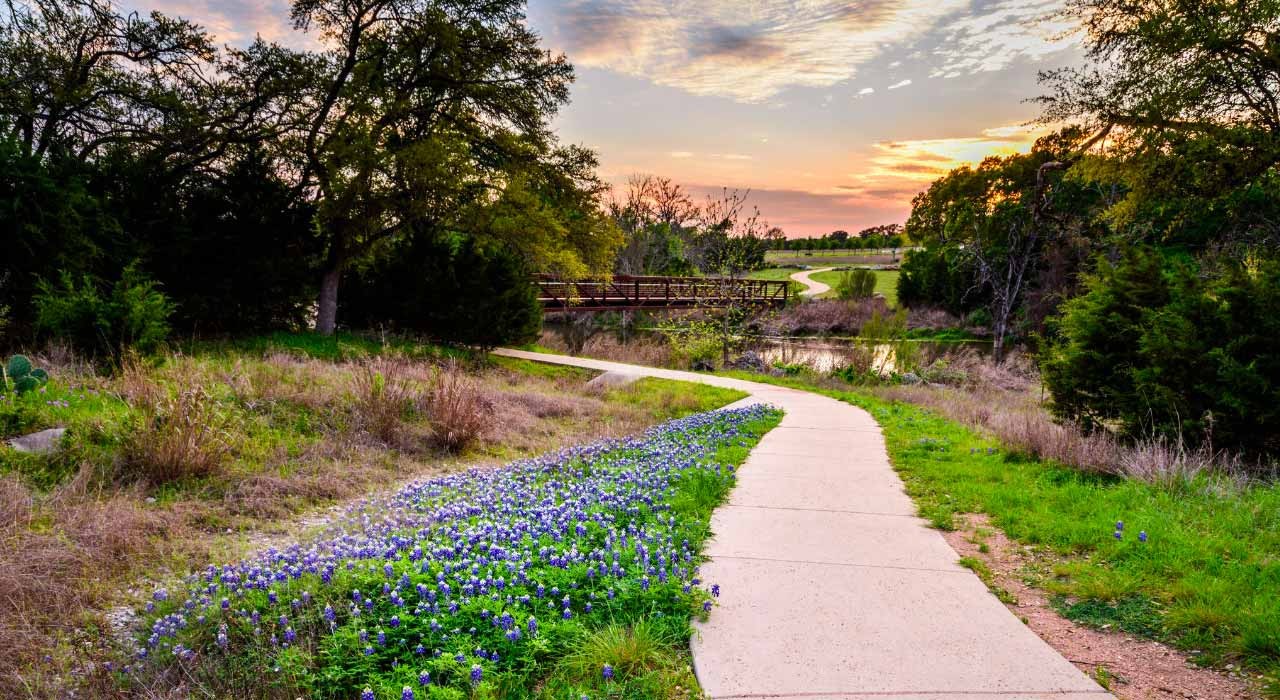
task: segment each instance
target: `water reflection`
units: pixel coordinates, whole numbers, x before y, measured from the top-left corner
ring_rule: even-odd
[[[794,339],[764,339],[753,341],[750,348],[768,365],[800,365],[821,373],[826,373],[848,366],[866,366],[882,373],[895,372],[898,348],[906,344],[912,355],[926,364],[939,356],[965,348],[971,348],[984,355],[991,351],[991,344],[983,341],[959,342],[917,341],[913,340],[890,343],[870,341],[798,338]]]

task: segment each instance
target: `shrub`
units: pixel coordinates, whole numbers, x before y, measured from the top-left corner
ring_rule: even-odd
[[[1280,261],[1264,261],[1250,268],[1228,261],[1220,273],[1209,276],[1186,261],[1169,261],[1153,250],[1129,249],[1118,263],[1102,262],[1086,282],[1086,294],[1066,302],[1058,327],[1062,338],[1047,348],[1041,365],[1055,413],[1092,429],[1114,426],[1126,438],[1164,438],[1175,444],[1183,440],[1193,447],[1203,444],[1258,454],[1280,454]]]
[[[902,264],[898,284],[898,298],[900,303],[908,307],[921,306],[937,306],[957,315],[963,315],[972,310],[985,307],[990,292],[971,293],[973,277],[967,259],[955,245],[932,245],[927,248],[908,252]]]
[[[41,279],[35,301],[37,327],[43,332],[68,341],[81,350],[118,361],[129,348],[144,353],[153,351],[167,337],[169,330],[168,319],[175,309],[155,283],[143,276],[135,265],[129,265],[107,294],[103,293],[102,285],[86,275],[78,281],[71,275],[64,272],[58,286]]]
[[[451,364],[439,372],[425,396],[424,408],[430,422],[434,440],[443,447],[451,451],[457,451],[463,449],[484,436],[490,430],[493,407],[479,386],[457,367]]]
[[[837,282],[835,289],[837,298],[844,300],[859,300],[873,297],[877,277],[873,271],[864,269],[853,269],[843,273]]]
[[[176,395],[164,397],[157,402],[143,406],[144,418],[141,427],[128,441],[124,449],[125,463],[130,469],[128,476],[142,478],[149,483],[159,485],[186,478],[207,476],[217,472],[231,452],[229,420],[219,407],[215,398],[200,385],[177,391]]]
[[[667,339],[674,364],[681,367],[695,367],[713,365],[724,352],[724,339],[720,325],[713,321],[697,320],[681,321],[666,321],[658,326],[658,331]]]
[[[379,324],[422,333],[444,342],[476,346],[487,349],[501,345],[529,343],[537,339],[543,316],[536,289],[521,257],[507,248],[482,246],[471,238],[445,237],[424,234],[391,251],[389,255],[361,272],[347,285],[341,311],[344,324],[365,328]]]

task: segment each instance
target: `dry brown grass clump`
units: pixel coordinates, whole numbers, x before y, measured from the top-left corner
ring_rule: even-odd
[[[403,442],[405,421],[414,409],[418,393],[411,380],[406,376],[408,363],[397,360],[375,359],[352,367],[350,377],[350,388],[354,422],[357,427],[387,444],[399,444]]]
[[[492,404],[475,380],[469,377],[456,365],[450,364],[438,372],[431,385],[422,398],[422,406],[429,420],[434,441],[449,451],[458,451],[481,439],[490,430],[493,410]]]
[[[126,476],[139,476],[151,484],[162,484],[185,478],[209,476],[217,472],[231,454],[232,438],[229,428],[230,421],[220,408],[215,398],[200,384],[179,390],[173,395],[162,398],[142,407],[144,415],[141,427],[128,439],[123,456],[128,471]]]

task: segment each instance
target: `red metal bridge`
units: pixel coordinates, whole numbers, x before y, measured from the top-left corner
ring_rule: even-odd
[[[539,298],[545,312],[580,312],[674,308],[713,308],[733,305],[756,306],[784,306],[790,298],[790,283],[782,281],[729,278],[641,276],[616,275],[609,280],[565,280],[551,275],[539,275],[536,279],[539,289]]]

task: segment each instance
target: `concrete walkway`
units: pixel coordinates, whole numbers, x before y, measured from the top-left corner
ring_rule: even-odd
[[[812,297],[820,295],[830,291],[831,287],[824,283],[811,279],[810,276],[812,274],[834,270],[834,267],[826,267],[794,273],[789,278],[806,286],[806,289],[799,293],[801,296]]]
[[[850,405],[807,392],[709,375],[502,349],[496,354],[545,362],[709,384],[746,391],[752,395],[737,405],[764,401],[787,411],[780,426],[765,436],[742,467],[728,504],[715,511],[703,580],[721,585],[719,605],[699,628],[692,645],[696,674],[708,698],[796,698],[930,700],[1024,700],[1065,697],[1098,700],[1111,697],[1016,619],[973,573],[957,565],[958,556],[939,533],[925,526],[890,465],[880,429],[868,413]]]

